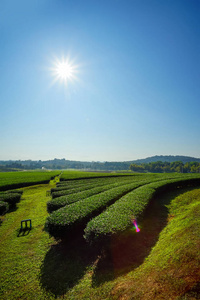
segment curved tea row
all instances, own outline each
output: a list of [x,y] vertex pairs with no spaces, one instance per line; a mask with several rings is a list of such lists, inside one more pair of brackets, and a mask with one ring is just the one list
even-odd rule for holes
[[8,210],[16,205],[16,203],[20,201],[23,191],[15,190],[17,191],[13,191],[9,190],[11,191],[1,192],[0,193],[0,215],[1,215],[5,214]]
[[[117,234],[131,226],[131,218],[138,218],[142,214],[149,202],[157,193],[179,187],[191,185],[192,186],[200,185],[200,174],[195,175],[191,174],[151,174],[145,175],[138,177],[134,177],[127,176],[126,180],[120,178],[111,180],[109,185],[105,179],[100,179],[92,182],[93,179],[85,181],[85,190],[80,191],[79,187],[82,183],[84,188],[84,182],[76,182],[77,190],[73,186],[74,191],[71,194],[55,198],[48,202],[48,209],[51,213],[47,218],[45,225],[46,230],[53,236],[57,238],[65,238],[80,230],[84,230],[84,236],[88,242],[104,240],[114,234]],[[73,183],[67,182],[63,187],[68,188],[72,187]],[[59,189],[62,185],[58,185]]]

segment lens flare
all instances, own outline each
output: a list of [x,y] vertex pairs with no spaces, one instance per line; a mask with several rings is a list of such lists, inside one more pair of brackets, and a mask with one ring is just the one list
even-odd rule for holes
[[135,218],[133,218],[132,221],[133,224],[136,231],[136,232],[140,232],[140,228],[138,227],[137,222]]

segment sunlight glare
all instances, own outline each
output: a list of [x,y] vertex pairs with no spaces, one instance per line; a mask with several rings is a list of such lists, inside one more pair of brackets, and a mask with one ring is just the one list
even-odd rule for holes
[[60,81],[65,83],[66,84],[75,80],[77,80],[76,73],[78,72],[77,68],[77,64],[76,66],[73,61],[68,58],[64,58],[64,57],[60,60],[56,59],[53,64],[54,64],[54,67],[50,70],[52,70],[55,81]]
[[61,79],[65,80],[70,78],[73,74],[73,69],[71,65],[67,62],[60,62],[62,63],[58,63],[56,70],[57,74]]

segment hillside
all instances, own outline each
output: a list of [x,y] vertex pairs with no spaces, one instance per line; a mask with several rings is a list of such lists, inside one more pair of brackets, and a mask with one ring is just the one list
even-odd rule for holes
[[163,162],[167,162],[172,163],[170,162],[180,161],[184,163],[184,164],[188,162],[200,162],[200,158],[196,158],[187,156],[171,156],[173,155],[165,156],[162,155],[158,156],[154,156],[143,159],[139,159],[132,162],[140,164],[141,163],[148,163],[160,161]]
[[[109,176],[105,179],[101,173],[96,173],[98,178],[80,178],[83,172],[73,171],[63,171],[61,177],[56,177],[47,184],[40,184],[24,187],[21,200],[6,214],[0,217],[0,250],[1,254],[0,265],[1,272],[0,285],[0,299],[4,300],[27,299],[47,299],[51,300],[62,299],[69,300],[74,299],[117,300],[168,300],[199,299],[200,283],[200,243],[199,239],[200,229],[199,219],[200,215],[200,190],[199,186],[200,175],[186,174],[133,174],[129,176]],[[66,187],[76,201],[49,214],[47,210],[47,203],[61,197],[52,198],[49,191],[66,191]],[[60,221],[58,228],[55,221],[55,229],[60,230],[60,224],[65,231],[63,239],[55,239],[47,232],[46,221],[57,215],[63,219],[67,218],[71,223],[69,227]],[[20,220],[29,217],[32,221],[32,228],[28,226],[20,230]],[[83,193],[93,192],[96,185],[96,194],[83,198]],[[64,182],[61,178],[72,179],[71,175],[77,173],[73,180]],[[15,172],[13,176],[17,179],[19,175]],[[112,204],[111,199],[119,199]],[[25,174],[34,172],[20,172]],[[108,205],[104,211],[104,204]]]
[[27,160],[19,160],[15,161],[11,160],[5,161],[0,161],[0,171],[17,170],[22,170],[43,169],[77,169],[96,170],[100,171],[101,170],[113,171],[120,170],[129,170],[130,164],[134,163],[135,164],[148,163],[160,161],[165,162],[170,162],[180,161],[184,163],[191,162],[200,162],[200,158],[197,158],[185,156],[165,156],[161,155],[159,156],[154,156],[143,159],[139,159],[130,161],[118,162],[95,162],[75,161],[63,159],[56,159],[44,161],[40,160],[39,161]]

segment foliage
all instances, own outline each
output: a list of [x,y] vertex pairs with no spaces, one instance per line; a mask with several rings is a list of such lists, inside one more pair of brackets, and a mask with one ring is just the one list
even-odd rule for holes
[[46,222],[45,227],[48,232],[55,237],[61,237],[65,236],[74,230],[78,227],[83,226],[92,217],[99,213],[104,209],[126,193],[141,185],[141,183],[134,183],[136,182],[110,189],[101,193],[87,198],[71,204],[59,209],[51,214],[47,218]]
[[21,197],[21,193],[17,193],[11,192],[13,193],[6,192],[4,193],[0,193],[0,201],[3,201],[8,203],[10,205],[8,206],[13,206],[18,202],[20,201]]
[[29,186],[34,184],[47,183],[54,177],[59,174],[59,171],[21,171],[19,172],[0,172],[0,190],[3,191],[10,189],[21,188],[19,187]]
[[20,170],[29,170],[42,169],[58,170],[75,169],[79,170],[108,171],[119,171],[129,170],[130,163],[136,164],[147,163],[159,161],[166,162],[182,161],[184,164],[188,162],[195,161],[200,162],[200,159],[198,158],[183,156],[164,156],[155,156],[131,161],[117,162],[93,162],[73,161],[64,159],[56,159],[45,161],[40,161],[42,160],[36,161],[29,160],[21,161],[22,160],[14,161],[0,161],[0,170],[5,171],[11,171],[13,168],[13,171]]
[[138,164],[139,163],[134,163],[130,165],[130,169],[135,172],[146,172],[165,173],[175,172],[182,173],[200,173],[200,162],[186,162],[184,165],[182,161],[168,162],[157,161],[157,162],[144,163]]
[[126,229],[131,226],[132,219],[138,218],[143,213],[145,208],[151,199],[157,194],[172,189],[189,185],[191,186],[200,184],[200,179],[186,178],[178,179],[171,179],[159,181],[144,185],[129,193],[117,201],[98,216],[90,221],[87,225],[85,231],[85,238],[90,242],[98,240],[102,240],[114,234],[118,234]]
[[8,210],[9,208],[9,204],[6,202],[0,200],[0,215],[1,215],[5,214]]
[[165,299],[199,299],[200,258],[200,244],[199,240],[200,232],[200,224],[199,220],[200,216],[200,188],[195,190],[191,190],[174,197],[168,207],[169,211],[168,218],[168,223],[161,232],[158,241],[144,262],[141,266],[124,277],[119,287],[113,288],[114,299],[120,299],[122,295],[126,295],[126,299],[154,299],[156,300],[163,299],[163,294]]
[[[164,212],[166,207],[159,205],[163,201],[160,197],[155,201],[151,202],[159,204],[157,212],[150,206],[152,215],[149,219],[149,211],[145,214],[146,230],[143,226],[139,235],[130,229],[130,240],[124,239],[120,252],[116,253],[118,244],[110,244],[111,252],[107,253],[104,249],[96,249],[92,247],[77,235],[66,241],[59,242],[50,237],[43,229],[45,220],[47,216],[46,203],[51,197],[46,197],[46,191],[53,187],[49,184],[45,185],[24,188],[23,200],[16,205],[18,209],[9,213],[9,217],[1,217],[2,223],[0,227],[0,246],[1,258],[0,262],[1,274],[1,283],[0,296],[1,300],[14,299],[97,299],[120,299],[126,296],[127,299],[153,299],[160,300],[164,295],[166,299],[174,299],[181,295],[181,299],[192,298],[198,299],[198,286],[195,287],[195,278],[198,283],[200,274],[199,257],[199,229],[199,194],[194,203],[193,198],[194,194],[188,194],[186,202],[181,194],[177,199],[176,204],[172,202],[173,210],[170,206],[169,226],[162,233],[158,226],[159,220],[158,211]],[[20,222],[25,216],[32,219],[33,227],[29,234],[18,235]],[[141,178],[145,176],[160,180],[167,174],[142,174]],[[121,269],[116,269],[116,263],[123,261],[127,256],[128,270],[121,263]],[[148,237],[155,242],[148,248],[147,243]],[[130,252],[132,256],[128,258],[126,250]],[[140,236],[142,243],[137,243]],[[170,174],[176,178],[178,174]],[[159,234],[155,235],[156,228]],[[178,189],[178,194],[183,191]],[[123,234],[126,238],[127,231]],[[142,227],[145,223],[140,223]]]
[[14,190],[0,191],[0,195],[3,194],[8,193],[12,193],[10,194],[15,193],[23,195],[21,194],[23,194],[23,190],[18,190],[16,189]]
[[95,179],[91,178],[86,180],[85,179],[67,182],[66,183],[66,184],[53,189],[52,194],[52,198],[54,198],[66,195],[73,194],[87,190],[95,188],[102,186],[107,186],[108,184],[112,184],[115,186],[119,184],[128,183],[126,182],[131,182],[138,179],[138,176],[125,176],[121,177],[112,177],[102,178],[100,177]]
[[9,190],[5,192],[0,192],[0,215],[4,214],[11,208],[15,207],[16,203],[19,202],[23,193],[23,191],[21,190]]
[[67,170],[63,171],[60,179],[61,181],[64,180],[82,179],[94,178],[105,177],[116,177],[130,175],[131,177],[131,174],[129,173],[120,173],[100,172],[80,171],[72,170],[74,171],[65,171]]
[[[194,176],[190,175],[186,175],[180,179],[180,175],[167,175],[165,174],[158,176],[158,174],[140,176],[140,180],[136,180],[131,183],[119,186],[115,188],[111,186],[99,187],[63,197],[56,198],[48,202],[48,211],[53,212],[51,211],[55,210],[47,219],[45,227],[48,232],[55,237],[62,237],[71,234],[79,227],[85,226],[89,220],[101,213],[103,209],[114,203],[116,200],[121,198],[122,196],[140,186],[144,185],[144,187],[141,191],[143,192],[140,197],[140,190],[135,192],[139,196],[137,204],[133,204],[135,198],[130,196],[131,202],[127,201],[127,206],[124,214],[123,212],[125,205],[124,198],[116,203],[123,203],[121,210],[115,209],[109,215],[108,221],[101,221],[101,216],[96,220],[100,220],[101,226],[97,226],[98,229],[93,230],[87,228],[85,237],[89,240],[92,240],[94,235],[96,240],[99,235],[99,230],[105,236],[103,227],[108,228],[105,230],[111,230],[111,233],[115,232],[111,225],[116,229],[120,231],[130,225],[130,219],[132,215],[138,216],[145,208],[148,202],[157,188],[164,190],[169,188],[169,182],[171,187],[173,183],[180,186],[184,180],[184,178],[193,178]],[[155,186],[149,186],[150,191],[145,185],[156,180]],[[169,177],[174,178],[171,182],[170,180],[161,182],[159,181]],[[95,220],[90,222],[90,224],[97,221]],[[130,211],[127,213],[127,207]],[[103,191],[106,187],[107,191]],[[61,207],[57,211],[57,207]],[[116,215],[114,218],[114,211]],[[153,193],[151,192],[153,187]]]
[[126,178],[120,178],[120,180],[116,179],[112,180],[113,183],[108,184],[110,180],[104,181],[106,180],[98,179],[100,180],[95,180],[95,185],[94,183],[90,185],[90,184],[75,188],[71,190],[66,191],[66,190],[61,191],[58,193],[56,193],[56,195],[61,195],[63,194],[64,196],[57,197],[55,198],[55,192],[51,194],[53,199],[47,203],[47,209],[49,213],[50,213],[60,208],[70,204],[84,199],[96,194],[99,194],[105,191],[113,188],[116,187],[124,185],[128,183],[132,183],[134,178],[137,182],[136,178],[138,177],[132,178],[128,177]]
[[[43,229],[46,216],[47,216],[46,207],[46,202],[48,198],[46,196],[46,190],[51,188],[53,186],[49,184],[47,185],[28,187],[23,188],[23,201],[20,201],[17,205],[17,209],[10,212],[8,217],[6,216],[1,216],[2,223],[0,227],[0,251],[1,255],[0,264],[1,273],[0,278],[0,300],[23,299],[55,299],[41,288],[39,279],[40,267],[43,263],[44,258],[49,248],[49,244],[53,242]],[[32,227],[31,231],[20,232],[20,221],[26,218],[30,218],[32,221]]]

